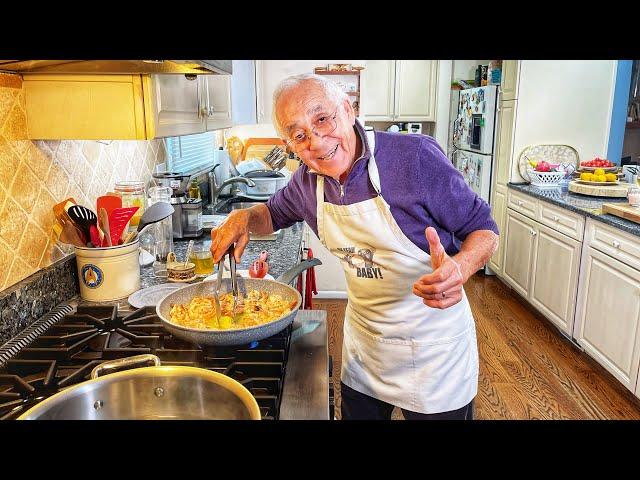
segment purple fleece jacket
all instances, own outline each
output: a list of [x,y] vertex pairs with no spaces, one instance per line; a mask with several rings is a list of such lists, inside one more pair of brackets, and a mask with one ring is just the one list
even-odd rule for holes
[[[426,227],[431,226],[435,228],[446,251],[450,256],[458,252],[460,243],[472,232],[478,230],[490,230],[499,234],[488,204],[473,192],[433,138],[425,135],[391,133],[376,131],[374,156],[380,175],[382,197],[389,204],[393,217],[407,238],[428,254],[429,246],[425,236]],[[274,194],[267,203],[275,230],[288,227],[299,221],[306,221],[317,235],[316,184],[317,177],[305,164],[296,170],[287,186]],[[333,178],[325,177],[325,201],[334,204],[347,205],[373,198],[377,195],[368,177],[367,165],[371,155],[363,127],[356,121],[355,128],[363,143],[363,152],[344,183],[344,197],[340,196],[339,183]]]

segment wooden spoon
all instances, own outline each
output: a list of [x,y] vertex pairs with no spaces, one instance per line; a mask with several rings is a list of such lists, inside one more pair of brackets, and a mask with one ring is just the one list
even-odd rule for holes
[[[109,218],[106,209],[101,208],[99,212],[100,226],[104,234],[106,240],[107,246],[111,247],[112,245],[109,222]],[[103,242],[104,244],[104,239]]]

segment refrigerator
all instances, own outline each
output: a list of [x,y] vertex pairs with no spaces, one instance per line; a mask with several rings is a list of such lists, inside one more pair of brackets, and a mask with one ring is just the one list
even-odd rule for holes
[[456,116],[451,125],[449,152],[450,158],[454,165],[462,174],[467,184],[486,202],[490,203],[491,178],[494,162],[494,147],[495,127],[497,123],[497,86],[493,85],[462,90],[457,92],[454,98],[458,98],[456,111]]
[[[491,192],[492,174],[494,170],[494,152],[495,128],[498,122],[497,115],[497,86],[493,85],[456,91],[452,98],[452,103],[457,98],[457,108],[451,108],[455,115],[451,127],[450,134],[449,157],[454,165],[462,174],[465,181],[477,195],[489,204]],[[483,272],[490,275],[495,274],[486,265]]]

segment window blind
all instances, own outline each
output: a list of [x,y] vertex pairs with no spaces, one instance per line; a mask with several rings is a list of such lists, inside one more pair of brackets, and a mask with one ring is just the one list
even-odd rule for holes
[[167,163],[168,171],[180,173],[191,172],[199,170],[209,166],[213,166],[215,145],[216,142],[214,132],[205,132],[205,133],[173,137],[166,138],[166,143],[168,158]]

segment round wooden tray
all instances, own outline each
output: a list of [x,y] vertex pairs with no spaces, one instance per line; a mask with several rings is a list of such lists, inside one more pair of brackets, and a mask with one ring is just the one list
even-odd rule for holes
[[612,182],[604,181],[606,182],[594,181],[588,181],[580,179],[576,179],[575,181],[582,184],[589,185],[617,185],[621,182],[617,181]]
[[629,188],[634,185],[624,182],[620,182],[616,184],[608,185],[589,185],[574,180],[569,183],[568,190],[575,193],[586,195],[602,197],[626,197]]

